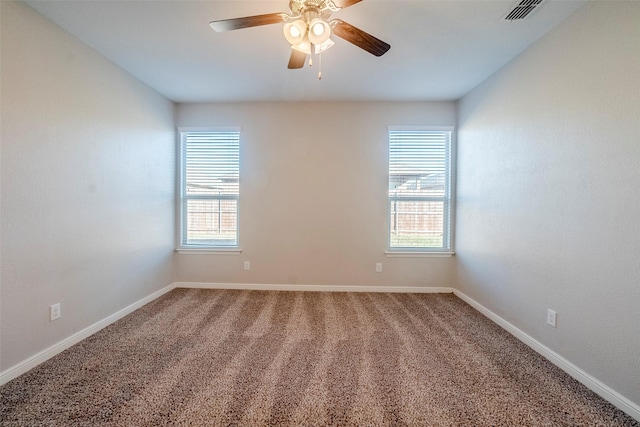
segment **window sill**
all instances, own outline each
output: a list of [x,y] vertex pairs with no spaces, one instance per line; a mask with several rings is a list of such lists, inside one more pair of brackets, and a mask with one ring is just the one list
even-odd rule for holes
[[427,258],[432,257],[436,258],[451,257],[456,253],[452,251],[385,251],[385,257],[410,258]]
[[209,255],[239,255],[243,250],[239,248],[230,248],[226,249],[218,248],[178,248],[174,250],[179,254],[186,254]]

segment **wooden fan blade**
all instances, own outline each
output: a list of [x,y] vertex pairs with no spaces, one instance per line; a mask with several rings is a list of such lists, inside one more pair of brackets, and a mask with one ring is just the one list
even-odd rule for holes
[[289,69],[298,69],[303,67],[306,61],[307,54],[303,52],[299,51],[295,49],[291,49],[291,54],[288,66]]
[[358,3],[363,0],[334,0],[334,4],[338,7],[342,9],[343,9],[352,5]]
[[376,56],[381,56],[389,50],[391,46],[385,42],[339,19],[331,20],[331,26],[335,35],[363,49]]
[[214,21],[210,22],[211,28],[217,32],[223,32],[240,29],[251,27],[273,24],[285,22],[289,16],[285,13],[270,13],[272,14],[267,14],[237,18]]

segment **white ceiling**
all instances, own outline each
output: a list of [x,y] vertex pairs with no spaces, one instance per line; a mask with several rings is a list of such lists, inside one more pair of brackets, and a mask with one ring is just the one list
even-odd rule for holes
[[286,69],[291,49],[283,36],[281,24],[217,33],[209,28],[209,21],[275,12],[288,12],[288,0],[235,0],[229,1],[207,0],[128,0],[124,1],[104,0],[29,0],[29,5],[162,94],[176,102],[263,101],[408,101],[455,100],[460,98],[584,4],[585,0],[547,0],[525,20],[517,22],[501,21],[502,16],[516,4],[516,0],[366,0],[332,14],[332,18],[339,18],[389,43],[392,49],[381,57],[376,57],[339,38],[335,38],[336,45],[322,55],[322,81],[317,79],[317,64],[297,70]]

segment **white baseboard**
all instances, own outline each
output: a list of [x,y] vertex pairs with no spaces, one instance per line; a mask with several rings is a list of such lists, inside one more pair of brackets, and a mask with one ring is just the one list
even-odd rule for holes
[[603,398],[638,421],[640,421],[640,406],[622,395],[575,365],[560,355],[501,317],[460,291],[454,289],[453,293],[474,308],[494,322],[557,366],[572,377]]
[[177,288],[221,289],[252,290],[293,291],[332,292],[372,292],[395,293],[452,293],[455,291],[450,287],[417,287],[375,286],[353,286],[331,285],[311,285],[273,284],[213,283],[191,282],[177,282],[173,284]]
[[171,284],[101,320],[53,345],[29,358],[9,368],[4,371],[0,372],[0,386],[8,382],[58,354],[72,346],[118,320],[175,288],[175,284]]

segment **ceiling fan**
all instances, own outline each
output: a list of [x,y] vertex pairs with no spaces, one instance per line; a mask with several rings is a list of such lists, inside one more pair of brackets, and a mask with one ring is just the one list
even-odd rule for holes
[[[288,69],[298,69],[304,66],[307,56],[311,55],[309,64],[312,64],[312,54],[320,54],[336,44],[330,39],[333,34],[376,56],[382,56],[390,49],[390,45],[379,39],[340,19],[329,20],[332,13],[353,5],[363,0],[290,0],[289,5],[290,13],[273,13],[214,21],[210,22],[211,28],[217,32],[222,32],[271,24],[284,23],[283,30],[285,38],[291,45],[291,54],[288,65]],[[321,78],[321,71],[317,77]]]

